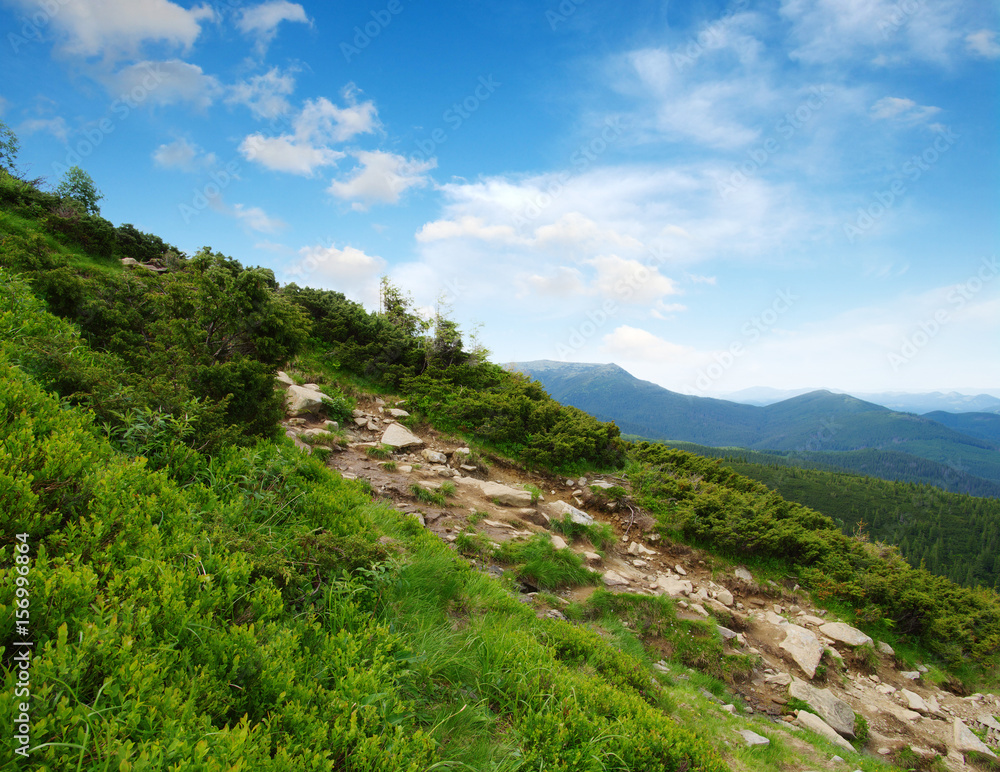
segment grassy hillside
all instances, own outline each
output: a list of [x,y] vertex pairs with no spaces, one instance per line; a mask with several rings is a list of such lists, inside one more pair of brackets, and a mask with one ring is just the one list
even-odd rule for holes
[[[466,347],[454,323],[440,317],[426,324],[413,313],[404,294],[387,285],[387,306],[372,314],[337,293],[276,285],[271,275],[206,248],[190,259],[149,235],[68,210],[60,200],[0,176],[0,508],[0,655],[3,661],[0,713],[15,716],[21,641],[30,640],[30,745],[39,769],[351,770],[679,770],[772,769],[793,766],[778,743],[764,756],[733,745],[732,729],[707,715],[706,687],[720,693],[728,656],[713,623],[678,619],[671,599],[597,594],[575,624],[540,616],[517,596],[516,587],[482,573],[416,521],[379,502],[366,485],[344,479],[284,438],[274,372],[288,360],[323,386],[326,416],[349,421],[354,390],[392,391],[413,406],[413,420],[461,435],[506,463],[556,470],[603,469],[623,476],[665,536],[704,544],[724,555],[795,577],[818,598],[844,606],[857,623],[974,683],[994,683],[1000,642],[1000,600],[993,591],[966,589],[906,565],[893,550],[846,537],[826,518],[708,460],[659,446],[622,443],[616,427],[559,404],[535,383],[500,369]],[[707,674],[683,670],[677,680],[652,665],[670,651],[678,663],[696,662]],[[626,607],[643,629],[614,628],[600,608]],[[164,273],[120,264],[131,253],[168,266]],[[20,742],[8,734],[0,742],[3,765],[13,761]],[[858,759],[865,772],[887,768],[879,759]],[[656,646],[643,645],[648,629],[658,630]]]

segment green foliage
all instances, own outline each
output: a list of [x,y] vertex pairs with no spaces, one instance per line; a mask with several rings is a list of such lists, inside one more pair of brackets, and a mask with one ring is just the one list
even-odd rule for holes
[[522,487],[531,494],[531,501],[532,505],[536,505],[543,495],[542,490],[537,486],[530,483],[526,483]]
[[854,732],[856,740],[860,747],[864,747],[868,744],[870,737],[870,729],[866,718],[862,714],[858,713],[855,715]]
[[383,460],[392,457],[393,449],[391,446],[381,445],[376,445],[367,448],[365,452],[368,457]]
[[17,172],[16,164],[19,151],[19,141],[16,135],[10,127],[0,119],[0,169],[10,176],[16,176]]
[[103,195],[99,191],[90,175],[84,170],[78,166],[72,166],[64,174],[55,190],[56,195],[78,202],[86,213],[90,215],[100,215],[99,201],[103,199]]
[[447,500],[445,494],[440,490],[436,490],[428,488],[414,482],[410,487],[411,494],[419,501],[427,504],[431,504],[442,507],[447,506]]
[[539,534],[526,541],[510,541],[502,543],[494,556],[497,561],[510,566],[512,571],[517,578],[540,589],[547,590],[593,584],[597,582],[600,576],[586,568],[581,557],[568,549],[555,550],[547,534]]

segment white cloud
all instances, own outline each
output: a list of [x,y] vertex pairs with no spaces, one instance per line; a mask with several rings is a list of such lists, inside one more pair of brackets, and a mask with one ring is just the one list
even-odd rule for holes
[[[14,0],[29,13],[37,13],[50,20],[50,24],[63,38],[62,47],[63,53],[88,57],[99,55],[110,61],[125,56],[138,56],[143,44],[148,41],[163,42],[172,46],[189,49],[201,33],[201,22],[215,18],[214,11],[207,4],[188,9],[167,0],[88,0],[84,2],[61,2],[55,4],[44,0]],[[52,5],[56,5],[56,13],[51,11]]]
[[223,90],[215,76],[206,75],[201,67],[179,60],[163,61],[143,61],[127,66],[106,80],[109,89],[123,98],[127,97],[131,103],[169,105],[187,102],[202,110],[208,108]]
[[961,37],[957,26],[962,4],[956,0],[940,0],[934,3],[900,3],[896,0],[783,0],[780,13],[792,23],[792,39],[799,45],[789,54],[792,58],[811,63],[832,63],[871,55],[873,63],[880,65],[904,65],[913,59],[943,63],[947,62]]
[[334,150],[331,145],[345,142],[360,134],[373,133],[379,126],[377,111],[371,101],[356,103],[356,89],[349,85],[343,92],[347,105],[339,107],[323,97],[315,100],[307,100],[300,112],[291,122],[292,133],[271,137],[258,133],[247,136],[241,144],[240,151],[245,158],[260,163],[271,170],[310,176],[319,168],[332,165],[345,156],[344,151]]
[[893,120],[906,123],[916,123],[925,121],[940,112],[940,108],[933,106],[922,106],[907,98],[891,97],[884,97],[876,102],[871,108],[870,113],[872,117],[878,120]]
[[312,175],[318,168],[335,165],[337,160],[345,156],[343,152],[335,151],[326,147],[316,147],[307,142],[300,142],[294,136],[284,135],[276,137],[268,137],[262,134],[252,134],[245,138],[239,148],[240,153],[248,160],[259,163],[271,170],[306,176]]
[[601,227],[593,220],[576,211],[563,214],[555,223],[538,226],[535,232],[536,243],[541,246],[558,245],[579,249],[593,249],[597,247],[608,246],[615,248],[640,251],[644,248],[642,242],[631,236],[622,234],[609,227]]
[[242,104],[248,107],[255,118],[265,120],[272,120],[288,112],[291,107],[286,97],[294,91],[295,80],[291,72],[283,72],[276,66],[263,75],[255,75],[230,87],[230,92],[226,99],[226,104]]
[[64,142],[68,140],[69,128],[64,118],[60,116],[50,118],[39,118],[26,120],[19,127],[20,131],[26,134],[31,134],[37,132],[44,132],[49,134]]
[[[649,266],[635,260],[621,258],[616,255],[604,255],[583,261],[587,264],[594,267],[596,274],[593,285],[595,290],[602,295],[623,302],[652,306],[659,304],[664,296],[679,294],[679,290],[671,279],[662,275],[657,266]],[[669,310],[679,310],[675,307]]]
[[997,41],[997,33],[992,30],[984,29],[968,34],[965,39],[967,50],[975,55],[983,58],[992,59],[1000,57],[1000,45]]
[[516,243],[525,241],[518,237],[512,225],[487,225],[482,217],[470,216],[462,216],[457,220],[439,220],[426,223],[416,235],[417,241],[427,242],[467,237],[487,241],[502,243]]
[[153,152],[153,159],[156,164],[164,168],[173,168],[188,172],[197,172],[214,166],[217,162],[216,156],[211,153],[206,153],[203,149],[183,138],[181,138],[169,143],[161,145]]
[[299,258],[283,276],[283,281],[339,291],[359,302],[365,303],[371,307],[378,302],[378,277],[386,270],[386,262],[382,257],[369,255],[363,251],[351,246],[340,248],[333,246],[314,245],[299,249]]
[[240,16],[237,25],[238,29],[245,34],[256,37],[255,51],[261,56],[265,54],[269,45],[276,35],[278,26],[283,21],[309,24],[310,21],[302,5],[281,0],[271,0],[260,5],[245,9]]
[[242,204],[235,204],[232,210],[235,217],[253,231],[265,233],[274,233],[286,227],[286,223],[278,218],[272,217],[259,207],[248,207]]
[[576,268],[561,266],[547,275],[535,274],[519,277],[517,282],[521,288],[520,296],[532,294],[562,298],[571,298],[578,297],[588,292],[583,282],[581,272]]
[[373,203],[396,203],[404,192],[412,187],[424,187],[429,179],[426,173],[436,167],[436,160],[407,159],[403,156],[383,151],[359,151],[354,154],[359,164],[346,179],[333,181],[328,189],[330,193],[340,199],[352,201],[355,209],[364,210]]
[[688,364],[697,357],[697,351],[691,347],[671,342],[645,330],[622,324],[602,339],[602,350],[612,357],[624,361],[654,362],[662,366],[674,366],[680,363]]

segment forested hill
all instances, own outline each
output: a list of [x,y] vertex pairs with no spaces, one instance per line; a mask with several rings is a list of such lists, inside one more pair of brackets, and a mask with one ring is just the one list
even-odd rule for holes
[[[899,412],[843,394],[815,391],[763,407],[676,393],[634,377],[616,365],[580,364],[541,361],[513,363],[506,366],[534,377],[559,401],[575,406],[603,420],[614,421],[625,434],[649,439],[690,442],[707,446],[789,451],[799,453],[845,453],[865,450],[890,451],[909,456],[916,465],[920,459],[958,469],[970,477],[1000,484],[1000,448],[990,436],[979,436],[992,431],[993,422],[959,418],[954,427],[920,416]],[[884,474],[892,479],[909,479],[902,464],[890,464],[873,474]],[[939,484],[946,489],[954,485],[950,475],[943,474]],[[960,427],[979,425],[979,435],[961,432]]]

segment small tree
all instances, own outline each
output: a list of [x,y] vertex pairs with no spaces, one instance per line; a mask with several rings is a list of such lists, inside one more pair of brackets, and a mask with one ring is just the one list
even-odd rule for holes
[[16,177],[16,162],[19,149],[19,142],[17,136],[9,126],[0,120],[0,168],[4,169],[11,175]]
[[64,175],[55,191],[60,197],[73,199],[81,203],[88,214],[100,215],[100,208],[98,202],[103,199],[103,194],[99,191],[90,175],[84,170],[77,166],[72,166]]

